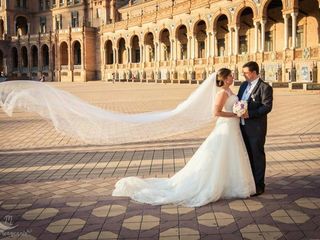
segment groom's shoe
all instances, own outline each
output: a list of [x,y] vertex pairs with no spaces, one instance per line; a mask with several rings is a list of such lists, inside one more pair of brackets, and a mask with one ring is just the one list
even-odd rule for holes
[[257,189],[255,194],[250,195],[250,197],[253,197],[258,196],[264,193],[264,189],[258,189],[260,188]]

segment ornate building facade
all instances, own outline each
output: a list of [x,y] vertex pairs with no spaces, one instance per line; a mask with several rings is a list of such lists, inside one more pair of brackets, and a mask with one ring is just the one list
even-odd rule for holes
[[45,74],[49,80],[60,81],[82,81],[99,79],[121,81],[170,82],[176,83],[200,81],[211,72],[221,67],[228,67],[232,69],[237,79],[241,79],[241,65],[250,60],[258,61],[262,70],[261,75],[267,81],[279,83],[294,82],[320,82],[320,4],[320,0],[141,0],[120,1],[106,0],[1,0],[0,17],[0,70],[12,78],[35,78]]

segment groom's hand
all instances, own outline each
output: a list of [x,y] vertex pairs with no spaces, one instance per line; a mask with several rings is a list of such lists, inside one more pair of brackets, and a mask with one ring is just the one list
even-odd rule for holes
[[247,119],[249,118],[249,115],[247,110],[242,116],[242,118]]

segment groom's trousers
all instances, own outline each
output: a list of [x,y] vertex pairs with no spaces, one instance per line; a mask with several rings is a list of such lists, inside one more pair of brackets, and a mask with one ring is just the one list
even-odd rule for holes
[[266,136],[267,135],[263,132],[265,131],[260,132],[252,131],[252,127],[247,125],[240,125],[241,130],[242,134],[248,153],[253,174],[256,186],[257,192],[258,190],[262,190],[264,191],[265,186],[264,179],[265,179],[266,159],[265,154],[264,147]]

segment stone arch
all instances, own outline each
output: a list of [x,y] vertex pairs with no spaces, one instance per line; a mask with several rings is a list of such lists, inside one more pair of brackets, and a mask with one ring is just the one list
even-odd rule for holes
[[113,43],[110,39],[108,40],[106,40],[104,45],[105,55],[105,64],[110,65],[108,64],[113,64],[114,62],[113,44]]
[[60,43],[60,65],[68,65],[68,44],[64,41]]
[[203,20],[199,20],[196,25],[195,25],[193,34],[194,34],[196,40],[195,51],[196,54],[195,55],[196,58],[205,58],[206,56],[205,51],[206,53],[207,46],[206,42],[207,38],[207,25],[205,21]]
[[74,65],[81,65],[82,63],[82,57],[81,52],[82,54],[81,45],[81,44],[79,40],[75,40],[72,44],[72,48],[73,62]]
[[160,49],[161,49],[160,54],[160,60],[161,60],[165,61],[170,60],[171,46],[170,35],[170,31],[167,29],[169,28],[164,28],[160,31],[159,35]]
[[251,7],[246,7],[241,10],[238,20],[239,32],[239,37],[238,42],[239,40],[238,49],[238,54],[244,54],[253,53],[254,51],[254,44],[253,44],[255,40],[254,37],[254,30],[253,17],[254,12],[253,12]]
[[28,59],[28,51],[26,46],[22,46],[24,47],[21,47],[21,64],[23,68],[27,68],[29,64]]
[[48,67],[49,65],[49,48],[47,44],[43,44],[41,47],[41,63],[44,68]]
[[251,9],[253,13],[253,19],[256,19],[258,16],[258,11],[255,4],[251,1],[248,1],[248,0],[244,2],[237,7],[234,14],[235,18],[235,24],[239,24],[240,22],[240,18],[242,14],[243,11],[248,8],[252,8]]
[[[261,14],[262,12],[262,16],[259,17],[265,17],[267,15],[267,11],[268,5],[274,0],[263,0],[261,4],[260,9],[262,9]],[[286,4],[286,0],[280,0],[282,3],[283,9],[286,9],[287,5]]]
[[[267,21],[265,27],[265,42],[264,51],[268,52],[279,51],[283,50],[285,44],[284,43],[284,39],[283,35],[284,27],[283,13],[282,12],[284,8],[282,0],[272,0],[274,1],[270,1],[266,6],[265,4],[265,11],[264,9],[265,14],[263,17],[268,20]],[[282,41],[276,41],[276,39],[283,39]],[[289,23],[291,22],[290,20]]]
[[213,15],[212,18],[213,24],[212,22],[213,29],[216,29],[216,26],[218,21],[221,16],[225,16],[227,19],[228,24],[232,23],[231,22],[231,18],[232,20],[230,13],[230,12],[225,9],[221,9]]
[[120,37],[117,42],[118,54],[118,62],[119,64],[123,64],[126,59],[125,60],[126,56],[126,43],[124,38],[122,37]]
[[34,68],[38,67],[38,47],[36,45],[32,45],[31,48],[31,67]]
[[155,37],[154,38],[154,33],[150,31],[150,32],[145,33],[144,38],[144,43],[146,47],[146,54],[147,58],[146,61],[149,62],[153,62],[155,59],[155,45],[154,41]]
[[228,26],[230,23],[228,18],[227,15],[223,14],[221,14],[216,20],[216,22],[214,26],[214,30],[216,31],[216,38],[217,40],[216,44],[217,50],[217,56],[226,56],[227,54],[227,41],[229,41],[229,37],[228,35],[229,31]]
[[12,65],[13,68],[16,69],[18,68],[18,51],[16,47],[12,47],[11,51]]
[[131,36],[130,40],[131,52],[131,61],[132,63],[136,63],[140,62],[141,58],[140,60],[140,41],[139,36],[135,34],[136,35]]
[[180,24],[176,29],[175,36],[178,42],[178,47],[177,52],[178,50],[177,56],[178,54],[178,59],[183,60],[183,59],[187,59],[188,56],[187,55],[188,37],[188,30],[186,25],[184,24]]

